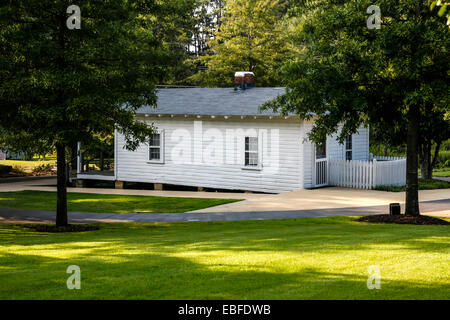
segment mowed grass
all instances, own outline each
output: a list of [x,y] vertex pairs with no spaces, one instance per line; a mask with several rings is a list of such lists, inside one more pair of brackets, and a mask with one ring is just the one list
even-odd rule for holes
[[[0,299],[450,299],[450,230],[448,226],[426,226],[367,224],[355,222],[348,217],[289,220],[222,222],[123,224],[101,224],[101,230],[81,233],[49,234],[32,232],[20,226],[0,225]],[[78,265],[81,271],[81,290],[67,290],[66,283],[69,276],[66,272],[69,265]],[[368,290],[367,285],[367,268],[372,265],[379,266],[381,273],[381,290]]]
[[1,162],[0,160],[0,164],[7,165],[20,168],[28,172],[31,172],[33,168],[40,167],[38,166],[45,165],[56,165],[56,160],[33,160],[29,161],[21,160],[2,160]]
[[433,170],[433,176],[442,177],[450,177],[450,167],[446,167],[444,168],[440,168]]
[[[234,199],[218,199],[196,198],[166,197],[146,196],[124,195],[90,194],[91,193],[68,193],[68,210],[74,212],[120,213],[169,213],[186,212],[238,201]],[[52,211],[56,210],[56,204],[57,200],[55,192],[35,191],[21,191],[17,192],[0,192],[0,208],[10,208],[30,210],[35,210]]]
[[[419,190],[424,190],[445,189],[450,188],[450,182],[436,179],[425,179],[419,178]],[[394,192],[402,192],[406,190],[406,186],[379,186],[375,188],[376,190]]]

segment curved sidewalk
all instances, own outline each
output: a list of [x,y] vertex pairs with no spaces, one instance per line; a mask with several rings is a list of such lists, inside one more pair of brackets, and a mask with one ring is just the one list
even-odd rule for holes
[[[148,213],[138,214],[87,213],[75,212],[69,213],[69,218],[72,223],[105,222],[166,222],[189,221],[220,221],[245,220],[290,219],[313,217],[340,216],[352,216],[388,213],[389,203],[400,203],[403,209],[405,196],[405,192],[390,192],[332,187],[309,190],[298,190],[281,194],[262,194],[168,191],[100,189],[82,188],[69,188],[69,192],[97,193],[104,194],[178,197],[209,198],[224,198],[245,199],[241,201],[184,213]],[[419,192],[421,213],[425,214],[450,218],[450,189],[424,190]],[[0,209],[0,223],[43,222],[54,222],[55,212],[17,210],[17,209]],[[45,179],[21,179],[13,182],[0,184],[0,192],[28,190],[55,191],[55,178]]]
[[[86,223],[101,222],[105,223],[120,222],[175,222],[198,221],[228,221],[251,220],[292,219],[318,217],[343,216],[356,216],[387,213],[389,207],[383,204],[378,206],[353,207],[325,209],[305,210],[270,211],[256,212],[218,212],[202,213],[198,212],[182,213],[144,213],[124,214],[73,212],[69,212],[69,219],[71,223]],[[36,211],[0,208],[0,223],[51,223],[55,221],[55,212],[45,211]],[[421,210],[423,214],[450,217],[450,199],[427,201],[421,203]]]

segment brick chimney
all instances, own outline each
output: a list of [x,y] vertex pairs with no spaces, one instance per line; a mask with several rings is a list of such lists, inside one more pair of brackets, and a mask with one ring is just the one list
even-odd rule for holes
[[255,85],[255,76],[253,72],[248,72],[244,71],[242,72],[236,72],[235,74],[235,78],[234,82],[235,88],[236,89],[240,88],[246,90],[244,89],[253,88]]

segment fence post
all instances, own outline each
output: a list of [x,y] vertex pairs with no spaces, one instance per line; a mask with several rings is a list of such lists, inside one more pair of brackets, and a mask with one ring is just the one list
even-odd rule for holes
[[377,161],[375,158],[373,161],[373,179],[372,183],[373,181],[372,189],[376,188],[377,182]]

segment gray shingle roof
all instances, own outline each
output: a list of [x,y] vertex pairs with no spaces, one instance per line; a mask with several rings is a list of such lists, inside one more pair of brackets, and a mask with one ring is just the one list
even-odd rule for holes
[[139,114],[171,114],[176,115],[180,114],[187,115],[228,115],[259,116],[257,115],[275,116],[280,115],[271,111],[259,112],[258,108],[264,103],[275,98],[279,95],[285,92],[285,88],[255,88],[244,90],[234,90],[234,88],[178,88],[174,89],[159,89],[157,93],[158,99],[157,108],[146,106],[141,107],[137,112]]

